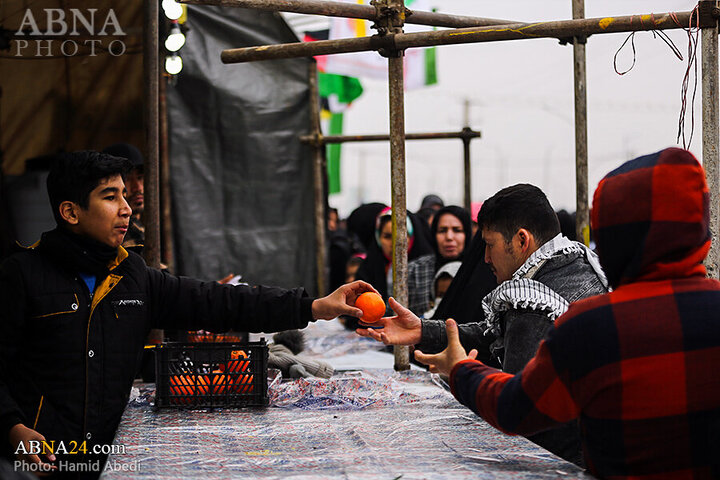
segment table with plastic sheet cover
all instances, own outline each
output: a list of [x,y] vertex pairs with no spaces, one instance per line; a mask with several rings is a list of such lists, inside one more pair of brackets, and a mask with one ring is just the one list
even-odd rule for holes
[[577,467],[557,457],[522,437],[508,436],[496,430],[454,399],[438,376],[419,369],[403,372],[392,372],[393,356],[379,344],[346,331],[336,322],[321,322],[307,328],[308,348],[303,354],[325,360],[337,369],[331,380],[303,379],[283,382],[271,369],[269,391],[270,407],[205,411],[171,410],[156,411],[152,406],[152,384],[142,385],[133,394],[123,417],[114,444],[124,446],[125,453],[110,455],[103,479],[146,478],[158,479],[201,478],[205,480],[234,478],[261,479],[486,479],[592,478]]

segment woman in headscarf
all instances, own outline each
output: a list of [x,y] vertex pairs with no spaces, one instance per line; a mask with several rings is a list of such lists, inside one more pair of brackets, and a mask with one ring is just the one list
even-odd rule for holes
[[[496,278],[484,260],[486,244],[482,238],[481,231],[477,231],[472,241],[464,252],[462,264],[443,297],[442,301],[430,318],[445,320],[452,317],[458,324],[484,321],[484,313],[482,307],[482,299],[497,286]],[[489,365],[500,367],[499,363],[489,352],[489,346],[493,338],[489,336],[479,340],[485,347],[479,349],[478,359]]]
[[433,298],[432,286],[435,275],[442,266],[449,262],[463,260],[465,248],[472,236],[471,222],[469,213],[463,208],[458,206],[447,206],[438,210],[431,225],[431,237],[433,252],[408,263],[408,308],[419,317],[430,308]]
[[361,205],[354,210],[347,219],[347,231],[339,228],[335,231],[328,231],[330,278],[330,290],[333,291],[341,285],[345,283],[348,271],[349,263],[353,263],[355,270],[351,271],[354,277],[360,259],[356,258],[350,262],[354,255],[360,254],[364,256],[370,242],[374,242],[374,231],[375,221],[378,213],[386,207],[381,203],[370,203]]

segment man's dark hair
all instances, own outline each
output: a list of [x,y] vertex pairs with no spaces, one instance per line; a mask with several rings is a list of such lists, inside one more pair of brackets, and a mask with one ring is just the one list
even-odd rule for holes
[[503,189],[484,202],[478,216],[478,224],[481,229],[486,228],[501,233],[506,242],[510,242],[517,231],[522,228],[526,229],[534,235],[539,245],[544,244],[560,233],[560,227],[558,219],[545,194],[538,187],[528,184],[517,184]]
[[62,225],[64,221],[59,212],[59,205],[64,201],[71,201],[78,204],[81,208],[86,209],[89,205],[89,195],[100,183],[104,179],[117,175],[126,175],[133,167],[131,162],[126,159],[112,156],[94,151],[81,151],[70,153],[62,153],[55,156],[50,172],[47,178],[47,189],[53,214],[58,225]]
[[144,167],[144,159],[140,151],[133,145],[126,143],[117,143],[107,147],[101,151],[101,153],[110,155],[116,157],[128,159],[132,165],[132,167],[140,173],[143,173]]

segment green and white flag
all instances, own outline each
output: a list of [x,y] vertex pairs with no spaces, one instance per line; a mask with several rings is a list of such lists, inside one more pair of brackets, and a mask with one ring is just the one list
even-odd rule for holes
[[[318,85],[320,97],[327,99],[327,110],[323,109],[323,119],[328,121],[323,124],[323,131],[328,135],[341,135],[343,131],[343,113],[351,103],[364,92],[360,81],[356,78],[333,74],[318,72]],[[329,144],[326,151],[327,155],[328,189],[329,194],[341,192],[340,167],[341,144]]]
[[[388,71],[387,59],[381,56],[376,51],[329,55],[325,67],[325,72],[361,78],[370,78],[387,79]],[[406,89],[414,89],[437,83],[436,62],[436,47],[406,49],[404,58],[405,70],[404,84]],[[376,32],[371,29],[371,22],[359,19],[349,19],[336,17],[331,20],[329,39],[335,39],[370,36]],[[407,8],[423,11],[431,11],[428,0],[406,0]],[[404,30],[408,33],[430,30],[428,26],[406,24]],[[369,0],[342,0],[350,3],[369,4]]]

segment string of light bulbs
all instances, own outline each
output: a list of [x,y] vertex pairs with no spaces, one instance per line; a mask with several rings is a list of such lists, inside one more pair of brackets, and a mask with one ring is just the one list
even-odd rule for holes
[[173,75],[179,74],[183,66],[182,59],[178,53],[185,43],[185,36],[181,28],[181,24],[186,20],[186,6],[179,3],[175,0],[162,0],[162,8],[165,15],[170,21],[170,30],[164,44],[165,48],[168,53],[165,60],[165,69],[168,74]]

